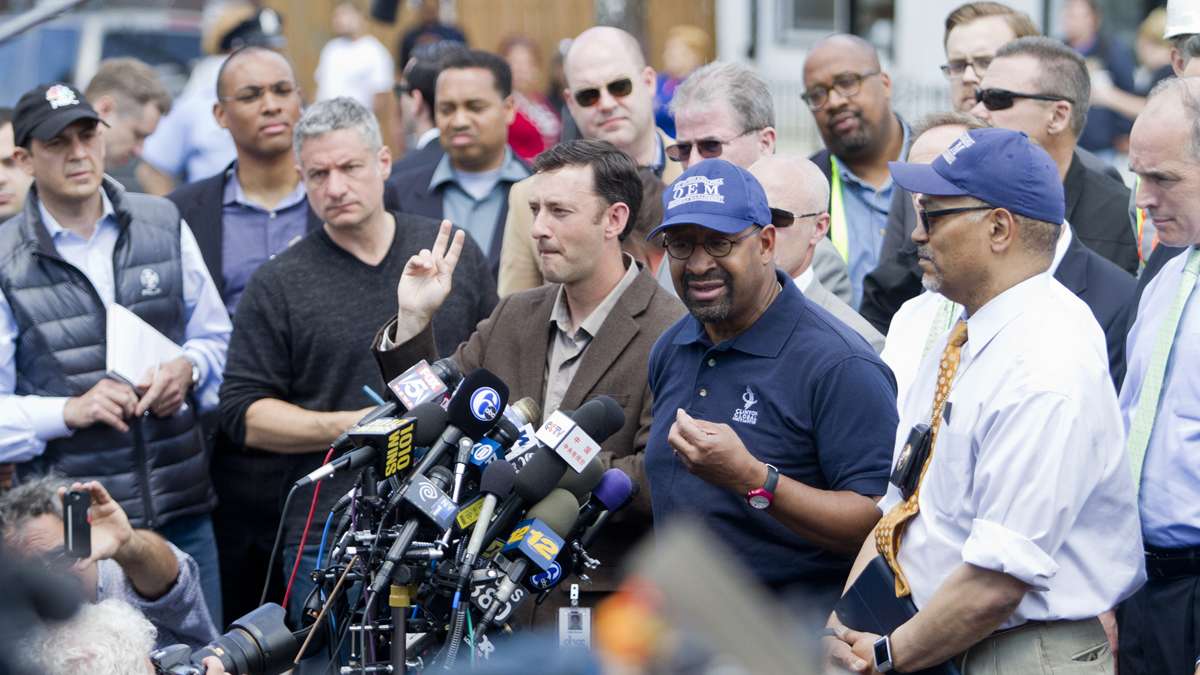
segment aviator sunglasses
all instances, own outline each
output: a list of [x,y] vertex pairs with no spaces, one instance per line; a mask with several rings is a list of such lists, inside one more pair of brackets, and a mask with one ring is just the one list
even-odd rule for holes
[[[594,87],[581,89],[573,93],[576,103],[582,107],[591,107],[597,104],[600,99],[601,93],[600,88]],[[608,83],[604,88],[615,98],[622,98],[627,96],[632,92],[633,84],[631,78],[626,77]]]

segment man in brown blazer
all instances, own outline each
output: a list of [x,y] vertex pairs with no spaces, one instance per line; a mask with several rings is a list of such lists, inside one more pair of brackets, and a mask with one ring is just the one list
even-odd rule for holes
[[[637,39],[621,29],[605,26],[589,28],[574,39],[564,61],[564,74],[568,85],[563,96],[583,138],[608,141],[628,155],[640,166],[650,168],[669,185],[682,171],[682,165],[666,156],[666,148],[675,142],[655,126],[653,102],[656,78],[655,70],[647,64]],[[501,297],[548,282],[539,266],[539,254],[530,237],[532,222],[529,209],[509,208],[499,263],[498,291]],[[529,201],[531,180],[527,179],[512,185],[508,202],[519,207]]]
[[[643,190],[633,159],[605,141],[583,140],[560,144],[536,158],[527,201],[512,208],[533,213],[531,233],[548,285],[507,296],[452,357],[463,372],[485,367],[510,386],[510,400],[530,396],[541,405],[544,418],[557,409],[575,409],[592,397],[605,393],[615,399],[625,412],[625,425],[603,443],[600,457],[606,468],[616,467],[626,472],[640,487],[637,499],[608,526],[591,552],[604,563],[583,591],[604,592],[614,590],[615,570],[625,552],[648,531],[651,523],[649,491],[643,465],[643,453],[650,426],[651,397],[647,382],[648,355],[659,335],[686,312],[680,302],[657,283],[650,273],[621,251],[620,240],[631,233]],[[461,231],[452,238],[445,222],[432,250],[411,257],[398,284],[398,316],[381,329],[373,345],[386,382],[420,360],[436,358],[430,318],[450,291],[452,275],[464,242]],[[558,591],[537,611],[539,621],[557,616],[556,606],[565,606],[565,594]],[[571,580],[564,580],[559,589],[568,589]]]

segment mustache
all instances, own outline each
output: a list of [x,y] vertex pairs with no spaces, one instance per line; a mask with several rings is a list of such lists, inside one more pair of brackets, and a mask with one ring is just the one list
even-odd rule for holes
[[917,247],[917,255],[918,259],[928,259],[932,260],[933,254],[931,247],[927,245],[921,245]]
[[731,275],[725,270],[719,268],[715,268],[702,275],[697,275],[689,272],[685,269],[682,276],[682,280],[685,286],[693,281],[698,282],[704,282],[719,281],[728,284],[731,280]]

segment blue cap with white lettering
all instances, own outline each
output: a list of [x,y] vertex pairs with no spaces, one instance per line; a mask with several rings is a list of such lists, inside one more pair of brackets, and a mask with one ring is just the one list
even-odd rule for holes
[[1057,166],[1045,150],[1031,141],[1023,132],[996,128],[970,130],[958,138],[930,164],[888,162],[895,183],[908,191],[933,196],[971,196],[988,204],[1037,220],[1052,223],[1063,223],[1065,216],[1065,196]]
[[723,159],[714,158],[704,160],[692,166],[665,189],[663,195],[664,221],[647,236],[648,240],[666,228],[678,225],[693,224],[727,234],[736,234],[751,225],[766,225],[771,223],[771,215],[766,196],[761,184],[747,171]]

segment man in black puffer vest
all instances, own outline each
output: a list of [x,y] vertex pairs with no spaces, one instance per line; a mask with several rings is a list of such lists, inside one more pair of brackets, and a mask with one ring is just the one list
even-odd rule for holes
[[[62,83],[40,86],[22,96],[14,115],[15,157],[34,182],[21,213],[0,227],[0,462],[18,462],[21,476],[53,471],[80,480],[99,479],[120,503],[134,527],[155,529],[197,560],[209,608],[220,617],[218,574],[210,513],[216,501],[209,478],[208,459],[197,425],[197,411],[216,402],[231,326],[193,237],[174,205],[164,199],[126,192],[119,184],[103,176],[104,147],[98,115],[77,90]],[[119,303],[183,348],[183,356],[160,363],[133,386],[106,376],[106,307]]]

